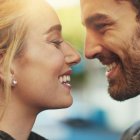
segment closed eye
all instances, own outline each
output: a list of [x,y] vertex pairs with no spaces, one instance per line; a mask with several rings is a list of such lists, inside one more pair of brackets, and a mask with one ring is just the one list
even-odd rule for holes
[[64,40],[58,41],[60,40],[56,40],[49,42],[54,45],[56,48],[60,47],[63,41]]
[[115,23],[95,23],[93,26],[94,30],[100,32],[100,33],[104,33],[109,30],[112,29],[112,28],[114,24]]
[[100,30],[105,28],[110,24],[103,23],[101,24],[95,24],[94,27],[96,30]]

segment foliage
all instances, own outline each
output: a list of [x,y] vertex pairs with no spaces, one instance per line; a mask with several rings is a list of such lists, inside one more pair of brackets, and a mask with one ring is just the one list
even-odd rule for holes
[[80,8],[78,7],[71,7],[69,8],[63,8],[58,10],[57,12],[59,16],[61,23],[63,27],[63,35],[65,39],[66,40],[72,44],[76,49],[82,53],[83,52],[84,40],[84,29],[82,24],[81,23],[81,17]]

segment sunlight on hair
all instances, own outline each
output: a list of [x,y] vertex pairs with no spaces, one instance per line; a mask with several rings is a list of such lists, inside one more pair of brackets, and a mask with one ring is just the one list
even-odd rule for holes
[[79,0],[46,0],[48,3],[56,8],[69,7],[76,6],[74,5],[79,5]]

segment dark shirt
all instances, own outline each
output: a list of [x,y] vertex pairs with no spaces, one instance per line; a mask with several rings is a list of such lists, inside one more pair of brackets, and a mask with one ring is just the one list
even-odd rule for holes
[[[7,133],[3,131],[0,130],[0,140],[15,140],[15,139],[11,137],[13,136],[11,136]],[[28,140],[48,140],[43,137],[33,132],[31,132],[29,137]]]
[[121,138],[121,140],[140,140],[140,121],[139,121],[134,124],[124,132]]

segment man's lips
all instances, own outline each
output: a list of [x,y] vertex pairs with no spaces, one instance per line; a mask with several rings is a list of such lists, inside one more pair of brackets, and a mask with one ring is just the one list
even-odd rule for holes
[[116,54],[112,54],[111,56],[111,54],[107,56],[103,55],[100,55],[98,58],[101,63],[106,66],[106,74],[104,74],[108,77],[106,78],[112,78],[116,76],[117,76],[117,71],[119,67],[118,67],[120,63],[120,59],[119,58]]
[[112,78],[117,75],[117,71],[116,71],[119,65],[120,64],[118,64],[114,62],[112,64],[105,66],[107,67],[106,74],[105,74],[107,78],[111,79]]

